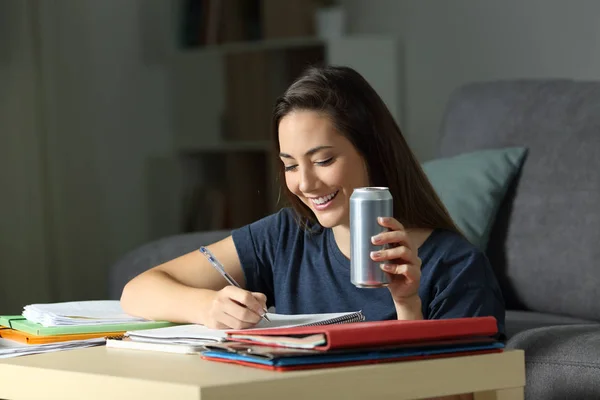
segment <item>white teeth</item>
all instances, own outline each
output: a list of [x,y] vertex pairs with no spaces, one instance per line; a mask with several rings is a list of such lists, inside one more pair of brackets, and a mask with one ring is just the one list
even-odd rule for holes
[[317,198],[315,199],[311,199],[315,204],[320,205],[325,203],[331,200],[337,193],[337,191],[327,196]]

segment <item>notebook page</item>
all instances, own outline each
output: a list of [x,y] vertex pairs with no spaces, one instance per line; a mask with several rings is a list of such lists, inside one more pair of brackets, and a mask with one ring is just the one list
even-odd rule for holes
[[107,338],[106,343],[106,348],[119,348],[139,350],[153,351],[183,354],[196,354],[202,351],[205,343],[199,343],[189,344],[157,342],[139,341],[135,341],[130,338],[116,338]]
[[142,330],[138,330],[126,332],[126,335],[135,340],[139,338],[150,342],[173,341],[171,342],[186,343],[200,340],[203,341],[220,341],[226,338],[226,330],[221,330],[208,328],[202,325],[189,324],[187,325],[179,325],[163,328]]
[[271,320],[269,321],[261,320],[255,327],[247,330],[257,329],[276,328],[297,327],[318,324],[324,324],[333,323],[340,320],[344,321],[351,318],[362,319],[362,314],[359,312],[350,312],[348,313],[332,313],[310,314],[304,314],[288,315],[272,313],[267,313],[267,317]]
[[124,312],[118,300],[97,300],[95,301],[81,301],[41,304],[34,304],[25,306],[25,310],[31,310],[45,314],[52,314],[56,316],[71,317],[94,318],[104,318],[111,319],[116,318],[129,319],[134,318]]
[[[222,341],[226,339],[228,330],[221,330],[208,328],[202,325],[187,324],[155,329],[140,330],[130,331],[125,334],[133,340],[148,341],[156,342],[193,343],[197,341]],[[293,327],[317,324],[323,324],[332,323],[338,320],[362,319],[362,313],[358,312],[352,312],[350,313],[334,313],[312,314],[287,315],[272,313],[267,314],[270,321],[261,320],[255,327],[246,330],[272,328]]]
[[75,340],[71,341],[34,345],[23,344],[10,340],[0,338],[0,359],[33,354],[37,354],[72,349],[104,345],[106,339],[102,338],[98,338],[83,340]]
[[125,322],[144,321],[144,319],[131,316],[125,313],[117,300],[99,300],[97,301],[84,301],[26,305],[23,312],[23,316],[29,320],[47,326],[75,325],[118,323]]

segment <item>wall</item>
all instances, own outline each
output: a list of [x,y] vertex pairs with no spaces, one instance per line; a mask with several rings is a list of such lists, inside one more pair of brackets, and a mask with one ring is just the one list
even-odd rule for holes
[[[168,50],[170,3],[160,0],[64,0],[57,2],[35,1],[0,1],[0,39],[0,58],[0,259],[0,303],[6,313],[30,301],[44,301],[55,293],[59,299],[103,298],[108,267],[118,256],[151,238],[147,175],[149,160],[171,148],[171,128],[168,78],[163,57]],[[600,2],[589,0],[506,0],[502,2],[487,0],[343,0],[348,7],[350,32],[392,34],[401,38],[405,48],[405,98],[403,127],[412,146],[423,161],[434,156],[440,119],[449,93],[460,84],[473,80],[525,77],[564,77],[598,79],[600,74],[600,27],[595,18],[600,14]]]
[[0,305],[4,313],[20,312],[22,306],[32,302],[105,298],[108,269],[112,262],[129,250],[151,239],[149,186],[150,160],[169,152],[171,145],[171,128],[167,72],[164,65],[168,42],[171,3],[158,0],[64,0],[53,2],[24,0],[0,2],[0,183]]
[[48,158],[51,218],[53,233],[51,247],[56,250],[55,260],[60,299],[103,298],[106,294],[106,278],[109,265],[127,251],[148,240],[148,220],[147,165],[148,159],[169,149],[171,140],[166,73],[160,62],[160,52],[154,52],[145,34],[150,32],[144,24],[154,14],[145,12],[147,6],[161,5],[156,1],[84,0],[69,0],[53,3],[39,2],[43,69],[45,76],[44,105],[47,112]]
[[524,78],[551,78],[600,79],[600,25],[598,21],[600,2],[593,0],[506,0],[502,1],[484,0],[455,0],[449,1],[415,0],[343,0],[348,9],[350,32],[393,34],[401,37],[405,47],[406,72],[405,79],[405,110],[406,120],[403,127],[410,143],[420,159],[425,160],[435,156],[440,121],[446,101],[452,90],[469,81],[478,80]]
[[37,65],[33,49],[34,39],[30,17],[32,10],[30,1],[1,1],[0,6],[0,305],[2,314],[20,313],[24,301],[46,301],[51,297],[52,288],[49,283],[48,256],[46,245],[44,190],[43,162],[42,158],[44,139],[39,130],[41,123],[38,104],[39,82],[37,78]]

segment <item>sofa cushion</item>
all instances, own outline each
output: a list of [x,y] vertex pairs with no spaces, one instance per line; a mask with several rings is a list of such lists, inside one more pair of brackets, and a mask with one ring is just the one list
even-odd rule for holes
[[488,255],[498,275],[508,307],[572,316],[584,319],[600,320],[600,174],[600,82],[587,82],[567,80],[521,80],[469,84],[456,90],[450,98],[442,125],[440,158],[485,148],[523,146],[528,149],[527,158],[511,190],[512,197],[507,197],[490,235]]
[[508,349],[521,349],[525,351],[526,377],[525,398],[534,400],[539,399],[549,400],[560,399],[595,399],[600,398],[600,324],[581,325],[546,327],[525,331],[512,338],[507,344]]
[[508,339],[525,330],[543,327],[560,325],[587,324],[596,323],[593,321],[557,315],[540,313],[528,311],[520,311],[510,310],[506,312],[506,335]]
[[484,251],[487,245],[489,234],[497,212],[510,184],[520,168],[526,152],[522,147],[501,149],[487,149],[429,161],[423,164],[423,168],[438,195],[456,224],[470,242]]

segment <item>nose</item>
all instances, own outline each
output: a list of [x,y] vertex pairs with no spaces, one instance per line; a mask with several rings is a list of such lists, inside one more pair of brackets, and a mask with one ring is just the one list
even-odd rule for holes
[[301,192],[306,193],[311,193],[316,186],[316,182],[317,180],[315,175],[311,168],[303,168],[300,172],[300,177],[299,188]]

